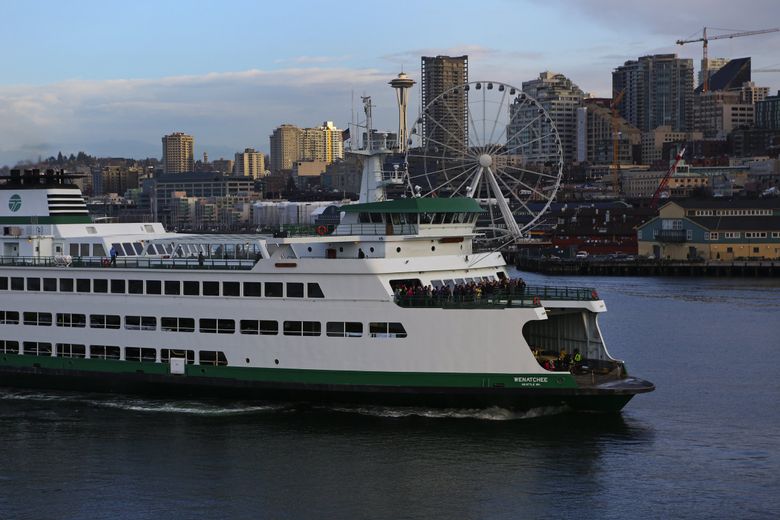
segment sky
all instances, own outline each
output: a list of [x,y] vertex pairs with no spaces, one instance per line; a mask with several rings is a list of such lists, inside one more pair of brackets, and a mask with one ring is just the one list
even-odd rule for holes
[[[562,73],[594,96],[611,97],[611,71],[625,61],[649,54],[670,53],[693,59],[698,71],[702,44],[675,45],[675,40],[699,37],[705,24],[710,35],[780,26],[780,0],[649,0],[419,0],[318,2],[299,0],[272,2],[228,0],[146,0],[120,1],[3,0],[3,27],[0,38],[0,166],[62,153],[83,151],[92,155],[141,158],[161,156],[161,136],[178,130],[194,136],[196,157],[231,158],[234,153],[249,147],[269,152],[269,134],[283,122],[309,128],[330,120],[343,129],[360,110],[360,95],[373,97],[375,127],[393,132],[398,124],[395,94],[387,84],[400,70],[419,81],[421,55],[469,55],[469,80],[498,81],[519,87],[545,70]],[[780,68],[780,32],[757,36],[710,41],[710,57],[753,57],[753,68]],[[780,73],[754,73],[753,80],[774,94],[780,89]],[[418,112],[420,90],[415,87],[410,96],[410,114]]]

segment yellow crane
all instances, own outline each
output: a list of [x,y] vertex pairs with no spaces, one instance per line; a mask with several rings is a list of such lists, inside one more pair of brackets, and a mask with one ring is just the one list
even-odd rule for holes
[[697,42],[703,42],[702,65],[703,84],[702,91],[707,93],[709,84],[708,63],[708,44],[709,40],[726,39],[770,33],[780,31],[780,28],[774,28],[750,31],[738,32],[713,36],[708,36],[707,31],[708,27],[704,27],[702,37],[700,38],[685,40],[677,40],[676,43],[680,45]]

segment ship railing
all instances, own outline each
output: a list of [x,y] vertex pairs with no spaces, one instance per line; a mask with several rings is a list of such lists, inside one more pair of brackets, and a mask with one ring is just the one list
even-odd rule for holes
[[399,295],[395,297],[395,302],[402,307],[458,308],[495,308],[518,307],[536,307],[542,305],[542,300],[548,300],[591,301],[599,299],[596,291],[590,288],[564,287],[541,287],[527,286],[511,291],[501,291],[489,293],[483,292],[479,294],[433,295]]
[[254,259],[236,259],[204,258],[202,262],[197,258],[130,257],[117,257],[115,266],[111,265],[110,259],[103,257],[72,257],[68,262],[64,262],[62,257],[0,257],[0,266],[78,268],[113,268],[154,269],[249,270],[257,263]]

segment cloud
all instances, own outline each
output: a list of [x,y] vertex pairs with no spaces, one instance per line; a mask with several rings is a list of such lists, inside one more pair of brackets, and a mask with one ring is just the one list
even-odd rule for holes
[[[23,160],[35,160],[40,155],[82,151],[118,156],[160,156],[160,137],[175,130],[188,132],[194,136],[198,155],[208,148],[239,151],[248,146],[268,150],[268,137],[276,126],[284,122],[313,127],[328,119],[343,127],[350,121],[352,93],[373,95],[378,123],[386,122],[391,130],[395,120],[395,103],[393,91],[387,84],[394,74],[370,68],[354,69],[339,67],[295,67],[278,70],[252,70],[146,79],[117,79],[102,81],[71,80],[42,86],[18,85],[0,87],[0,135],[4,136],[0,146],[0,164],[11,164]],[[122,149],[126,143],[132,143],[131,150]]]

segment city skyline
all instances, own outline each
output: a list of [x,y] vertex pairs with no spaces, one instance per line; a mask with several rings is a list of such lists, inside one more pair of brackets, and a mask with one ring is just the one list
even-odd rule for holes
[[[394,91],[386,84],[402,70],[420,82],[420,56],[468,54],[471,80],[499,80],[517,86],[547,70],[565,75],[593,96],[610,96],[612,70],[626,62],[647,54],[674,53],[693,60],[698,72],[701,44],[674,45],[676,38],[696,37],[704,25],[744,30],[769,28],[780,16],[780,4],[768,1],[751,2],[751,10],[734,3],[693,1],[681,5],[665,0],[642,6],[627,6],[611,0],[585,2],[495,1],[479,3],[428,1],[423,7],[405,4],[407,14],[387,10],[386,4],[344,6],[337,11],[309,2],[287,2],[283,5],[255,5],[249,2],[207,3],[183,10],[176,1],[162,5],[142,1],[120,6],[85,1],[73,6],[53,2],[13,3],[7,6],[8,28],[0,37],[8,51],[0,57],[0,66],[5,73],[0,80],[0,165],[82,150],[95,156],[160,157],[159,136],[180,131],[196,137],[195,157],[228,158],[250,146],[268,154],[270,133],[284,122],[307,128],[329,119],[342,128],[360,111],[360,95],[372,95],[377,128],[394,131],[398,123]],[[780,32],[758,36],[710,42],[710,57],[752,57],[754,69],[779,67]],[[775,94],[780,86],[780,73],[755,74],[753,80]],[[419,82],[410,92],[409,119],[419,110]]]

